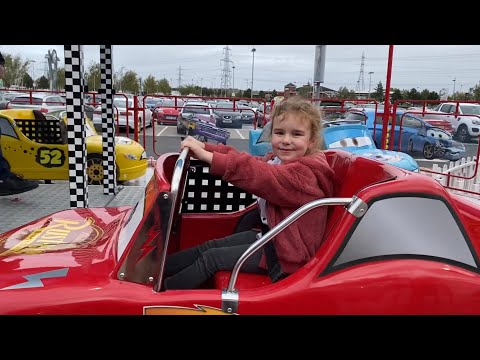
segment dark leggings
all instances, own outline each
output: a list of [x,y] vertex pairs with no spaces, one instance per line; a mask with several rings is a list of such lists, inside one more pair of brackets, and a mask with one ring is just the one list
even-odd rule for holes
[[[190,289],[197,288],[217,272],[221,270],[232,270],[236,262],[249,246],[257,240],[255,231],[245,231],[222,238],[208,241],[199,245],[168,256],[166,260],[165,274],[166,278],[164,282],[165,289]],[[242,272],[266,274],[266,270],[258,267],[263,251],[259,249],[247,259],[243,264],[241,268]]]

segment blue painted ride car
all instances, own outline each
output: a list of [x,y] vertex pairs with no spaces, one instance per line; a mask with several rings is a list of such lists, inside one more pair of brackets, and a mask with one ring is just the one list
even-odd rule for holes
[[[377,149],[373,140],[366,126],[356,121],[351,122],[345,121],[335,121],[331,122],[324,122],[323,127],[324,149],[340,149],[366,157],[384,162],[408,170],[418,172],[419,167],[416,161],[409,155],[405,153],[393,151]],[[270,141],[271,125],[269,121],[262,130],[250,130],[249,137],[249,151],[252,155],[261,156],[272,150]]]
[[[426,159],[441,158],[454,161],[462,158],[465,154],[465,148],[463,144],[452,139],[451,135],[443,130],[430,124],[426,121],[415,115],[402,110],[397,110],[396,115],[396,123],[393,135],[393,149],[397,151],[408,152],[408,153],[421,152]],[[355,110],[346,113],[344,119],[347,121],[366,121],[366,125],[375,142],[378,147],[382,142],[383,112],[378,111],[375,115],[375,109],[368,109],[366,108],[361,111]],[[392,122],[391,114],[389,117],[389,126]]]

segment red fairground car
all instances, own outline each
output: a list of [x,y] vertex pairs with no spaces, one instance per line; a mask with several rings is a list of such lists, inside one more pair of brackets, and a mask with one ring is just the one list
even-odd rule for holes
[[[429,177],[340,150],[325,151],[329,162],[336,172],[335,197],[316,200],[303,206],[261,238],[241,257],[232,272],[219,272],[200,289],[164,291],[161,286],[165,259],[169,253],[190,247],[213,238],[252,228],[255,222],[255,197],[211,175],[205,163],[189,158],[185,149],[181,154],[164,154],[157,161],[155,174],[146,188],[143,199],[134,207],[77,209],[59,212],[0,235],[0,314],[186,314],[190,315],[219,314],[480,314],[480,277],[479,272],[480,208],[474,203],[449,193],[438,183]],[[303,214],[318,206],[329,206],[329,217],[323,242],[313,259],[298,271],[272,285],[267,276],[239,272],[245,259]]]

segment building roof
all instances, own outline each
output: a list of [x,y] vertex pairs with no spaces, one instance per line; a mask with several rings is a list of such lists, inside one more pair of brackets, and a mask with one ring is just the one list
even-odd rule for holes
[[323,86],[320,86],[320,91],[323,92],[339,92],[336,90],[332,90],[334,89],[327,88]]

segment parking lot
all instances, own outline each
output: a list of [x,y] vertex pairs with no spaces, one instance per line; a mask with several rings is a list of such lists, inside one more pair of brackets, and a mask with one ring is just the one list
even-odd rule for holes
[[[139,136],[139,142],[143,144],[147,151],[147,155],[155,157],[162,153],[179,151],[179,147],[182,135],[177,134],[176,126],[168,126],[155,124],[154,127],[147,127],[145,134],[145,144],[143,138],[144,136],[140,131]],[[253,129],[253,126],[243,125],[242,129],[227,129],[230,134],[227,144],[233,146],[241,151],[248,151],[248,147],[249,131]],[[437,164],[441,166],[450,162],[444,159],[436,159],[428,160],[422,157],[422,153],[412,154],[420,167],[431,168],[433,164]],[[464,143],[466,151],[466,158],[475,156],[478,148],[478,143],[472,142],[470,143]],[[129,137],[133,138],[133,133],[129,133]],[[155,138],[155,145],[152,143]],[[155,137],[152,136],[155,132]]]

